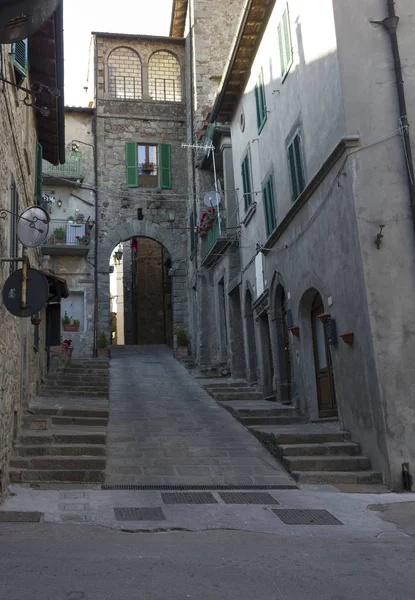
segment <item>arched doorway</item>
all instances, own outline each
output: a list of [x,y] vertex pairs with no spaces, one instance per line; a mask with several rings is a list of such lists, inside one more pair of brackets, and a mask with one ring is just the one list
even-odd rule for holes
[[318,406],[319,418],[337,417],[338,414],[331,356],[324,324],[319,317],[324,313],[324,308],[322,299],[318,291],[314,298],[311,309],[311,317],[313,344],[314,359],[316,382]]
[[277,287],[275,295],[275,318],[277,338],[277,371],[279,375],[277,398],[284,404],[292,404],[292,384],[293,380],[292,373],[292,362],[290,342],[288,327],[287,314],[286,295],[283,287],[280,283]]
[[246,344],[248,375],[248,381],[252,383],[256,382],[258,378],[257,367],[257,357],[255,335],[255,328],[252,304],[252,296],[250,291],[246,289],[245,298],[245,310],[246,332]]
[[[169,254],[160,242],[144,237],[135,237],[119,245],[123,248],[114,253],[114,261],[115,273],[118,279],[121,272],[122,282],[118,287],[118,299],[122,293],[123,302],[122,307],[118,306],[118,312],[123,311],[123,337],[117,328],[116,335],[112,337],[118,345],[128,344],[146,345],[165,344],[171,347],[173,342],[172,321],[172,293],[171,272],[172,262]],[[117,262],[117,254],[122,256]],[[121,321],[118,317],[117,324]]]

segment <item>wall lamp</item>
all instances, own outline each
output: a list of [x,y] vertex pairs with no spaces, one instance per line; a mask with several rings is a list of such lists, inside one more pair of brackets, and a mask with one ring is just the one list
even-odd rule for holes
[[60,209],[62,206],[62,200],[59,198],[57,201],[57,205]]
[[167,221],[170,222],[174,222],[175,220],[176,211],[173,209],[167,209]]
[[117,250],[114,254],[114,259],[119,265],[121,261],[123,256],[123,252],[121,250]]

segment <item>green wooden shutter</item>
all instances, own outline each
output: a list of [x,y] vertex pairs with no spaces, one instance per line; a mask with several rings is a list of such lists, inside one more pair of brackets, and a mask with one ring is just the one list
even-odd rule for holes
[[245,211],[248,209],[252,201],[251,188],[250,168],[249,161],[249,157],[248,153],[245,157],[241,168],[242,172],[242,176],[244,197],[244,203]]
[[288,151],[288,156],[290,175],[292,187],[293,199],[295,201],[305,188],[305,176],[301,144],[301,139],[300,134],[297,134],[289,146]]
[[255,97],[256,107],[257,123],[258,129],[260,128],[261,124],[260,103],[259,94],[259,84],[258,81],[255,87]]
[[25,39],[12,44],[12,58],[13,64],[15,68],[21,75],[25,77],[28,71],[28,41],[29,40]]
[[281,73],[281,77],[284,78],[288,72],[290,66],[291,66],[293,57],[292,48],[290,25],[289,19],[288,4],[287,7],[283,14],[281,21],[278,27],[278,39],[280,55]]
[[168,144],[159,144],[160,162],[160,187],[163,189],[171,189],[171,146]]
[[134,142],[126,142],[125,145],[126,172],[126,182],[128,187],[138,187],[138,153],[137,144]]
[[256,110],[257,114],[257,120],[258,132],[260,132],[266,120],[267,116],[266,108],[265,91],[264,84],[263,73],[262,69],[261,69],[255,89]]
[[43,186],[42,175],[42,170],[43,150],[42,145],[38,142],[36,142],[35,168],[35,196],[39,205],[42,199]]
[[272,233],[276,226],[276,222],[274,201],[274,197],[273,186],[271,177],[270,176],[263,190],[263,195],[265,215],[267,237]]
[[283,26],[282,21],[281,21],[278,27],[278,38],[280,57],[281,77],[283,77],[285,73],[285,64],[284,45],[284,41]]

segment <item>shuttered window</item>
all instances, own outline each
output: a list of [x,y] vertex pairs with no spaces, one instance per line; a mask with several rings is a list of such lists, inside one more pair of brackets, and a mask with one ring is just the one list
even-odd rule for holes
[[250,166],[249,153],[247,153],[242,163],[241,169],[242,175],[243,188],[244,198],[244,206],[246,212],[252,202],[252,194],[251,177]]
[[255,89],[256,110],[257,118],[257,122],[258,132],[261,131],[267,118],[267,113],[264,82],[263,74],[263,70],[261,69]]
[[292,198],[294,202],[297,199],[304,189],[306,185],[303,156],[301,138],[300,132],[298,130],[288,147],[288,159],[291,183],[292,191]]
[[168,144],[159,144],[160,168],[160,187],[163,189],[171,189],[171,146]]
[[35,167],[35,197],[38,204],[40,204],[42,199],[43,184],[42,179],[42,168],[43,150],[42,145],[38,142],[36,142]]
[[[126,175],[126,182],[128,187],[138,187],[139,183],[139,175],[140,177],[140,187],[155,187],[154,183],[150,185],[150,181],[154,178],[157,185],[157,181],[162,189],[171,189],[171,146],[168,144],[159,144],[158,149],[158,158],[159,164],[151,162],[156,159],[157,153],[155,152],[150,156],[146,149],[154,148],[156,151],[158,146],[153,146],[139,145],[134,142],[126,142],[125,147]],[[146,151],[144,156],[139,159],[138,152],[139,148]],[[159,180],[157,180],[157,175],[159,175]],[[155,158],[152,158],[153,154]]]
[[28,39],[23,40],[19,41],[12,44],[12,61],[15,69],[22,78],[26,77],[28,70]]
[[264,206],[266,227],[267,237],[273,232],[276,226],[276,221],[274,199],[274,193],[272,181],[272,177],[269,177],[264,186],[263,191],[263,200]]
[[278,28],[278,39],[280,56],[281,72],[281,77],[283,81],[288,73],[293,61],[293,56],[291,36],[290,26],[288,5],[287,5]]

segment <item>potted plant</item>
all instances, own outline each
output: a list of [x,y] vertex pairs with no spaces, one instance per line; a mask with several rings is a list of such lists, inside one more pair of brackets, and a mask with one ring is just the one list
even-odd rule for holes
[[143,163],[142,162],[141,167],[142,171],[146,173],[151,173],[154,169],[155,168],[155,164],[153,162],[149,162],[147,161]]
[[64,243],[65,235],[65,231],[63,227],[59,227],[54,229],[53,234],[56,244],[62,244]]
[[78,332],[80,323],[77,319],[73,320],[71,316],[70,318],[65,310],[64,316],[62,319],[63,330],[67,332]]
[[88,227],[90,230],[94,227],[95,223],[95,221],[91,219],[90,219],[87,221]]
[[98,338],[98,341],[97,356],[103,358],[108,356],[107,340],[107,336],[105,332],[101,332]]
[[74,222],[74,219],[72,215],[71,215],[69,216],[68,217],[68,223],[71,224]]
[[71,357],[72,355],[72,340],[70,339],[66,339],[61,342],[61,350],[62,354],[67,355],[65,356]]
[[87,230],[83,236],[76,236],[76,239],[79,244],[79,245],[84,246],[89,245],[90,239],[90,234]]
[[188,348],[189,342],[186,333],[184,329],[179,329],[176,334],[177,346],[177,355],[182,357],[184,356],[188,356]]

